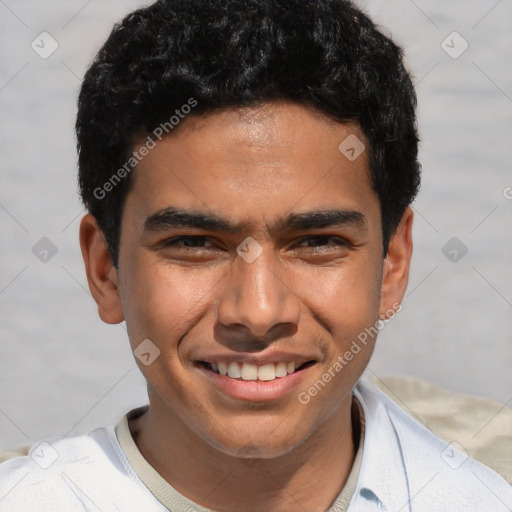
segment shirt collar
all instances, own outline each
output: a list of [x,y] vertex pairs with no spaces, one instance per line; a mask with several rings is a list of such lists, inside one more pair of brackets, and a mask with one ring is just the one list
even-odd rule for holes
[[386,510],[391,511],[398,510],[409,512],[410,508],[410,495],[406,469],[401,446],[397,433],[388,415],[384,404],[366,377],[362,377],[354,389],[354,394],[361,404],[364,412],[366,425],[361,466],[357,487],[349,507],[350,512],[364,511],[366,512]]
[[131,434],[129,424],[129,420],[134,419],[142,415],[148,409],[147,405],[132,410],[124,416],[115,428],[116,435],[120,445],[125,455],[133,469],[139,478],[158,501],[169,510],[177,512],[197,511],[198,512],[210,512],[189,500],[175,489],[148,463],[139,450]]
[[[399,438],[386,410],[385,406],[374,386],[363,376],[354,389],[353,393],[361,405],[364,416],[364,432],[362,450],[362,458],[356,488],[348,507],[349,512],[397,511],[410,512],[410,496],[406,470]],[[165,506],[178,504],[197,505],[182,496],[158,475],[141,455],[129,431],[128,420],[142,414],[148,408],[145,406],[132,411],[126,415],[116,428],[120,443],[132,466],[145,484]],[[330,510],[336,510],[336,501]]]

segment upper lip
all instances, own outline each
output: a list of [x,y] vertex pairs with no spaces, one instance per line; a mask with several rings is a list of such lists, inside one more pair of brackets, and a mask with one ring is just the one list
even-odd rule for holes
[[226,362],[233,362],[251,364],[258,366],[262,366],[266,364],[281,362],[294,362],[298,365],[300,365],[310,361],[317,361],[316,357],[302,354],[273,351],[271,352],[257,354],[253,353],[245,353],[235,352],[221,354],[217,354],[201,357],[198,361],[209,363]]

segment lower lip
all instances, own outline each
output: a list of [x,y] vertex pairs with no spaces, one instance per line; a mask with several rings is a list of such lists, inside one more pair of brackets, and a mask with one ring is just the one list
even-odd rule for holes
[[197,368],[202,374],[217,386],[225,393],[234,398],[250,402],[265,402],[275,400],[284,396],[299,384],[304,379],[305,375],[314,365],[312,365],[283,377],[277,378],[271,381],[258,381],[260,380],[246,381],[233,379],[227,376],[221,375],[201,366]]

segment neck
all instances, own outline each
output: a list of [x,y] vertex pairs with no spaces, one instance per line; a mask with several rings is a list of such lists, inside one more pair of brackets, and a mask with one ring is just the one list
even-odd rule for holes
[[[229,455],[203,440],[193,432],[162,403],[150,399],[150,407],[145,414],[129,424],[135,442],[144,457],[171,486],[184,496],[205,508],[225,512],[236,512],[243,510],[250,512],[261,512],[271,510],[327,510],[341,491],[351,470],[359,438],[359,416],[350,394],[319,428],[302,443],[284,455],[269,459],[260,458],[244,459]],[[163,405],[166,414],[158,414]]]

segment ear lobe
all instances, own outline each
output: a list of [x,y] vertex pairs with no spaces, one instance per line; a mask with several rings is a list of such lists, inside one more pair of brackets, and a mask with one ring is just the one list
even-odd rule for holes
[[90,291],[97,304],[99,316],[105,323],[114,324],[122,322],[124,318],[118,287],[117,273],[107,249],[105,237],[94,216],[89,214],[83,217],[80,226],[80,244]]
[[383,274],[381,290],[380,317],[384,319],[390,316],[390,311],[395,311],[404,297],[408,282],[411,257],[413,247],[412,238],[413,212],[411,208],[407,208],[389,244],[388,251],[383,264]]

